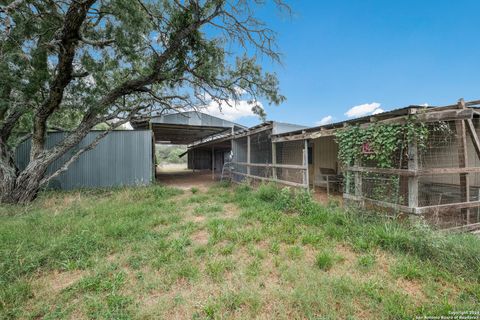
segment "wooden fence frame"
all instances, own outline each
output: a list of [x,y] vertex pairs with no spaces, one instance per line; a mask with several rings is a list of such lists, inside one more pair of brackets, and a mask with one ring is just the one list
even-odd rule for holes
[[[469,173],[480,173],[480,167],[468,167],[467,138],[467,130],[473,143],[475,151],[477,157],[480,158],[480,140],[477,134],[472,120],[474,113],[472,109],[466,109],[466,105],[471,105],[471,102],[466,104],[463,99],[460,99],[456,106],[441,107],[441,111],[434,111],[435,116],[429,116],[426,112],[422,118],[424,122],[441,121],[455,121],[457,132],[457,137],[459,168],[441,168],[419,169],[417,147],[415,143],[410,143],[408,147],[408,169],[381,168],[373,167],[365,167],[361,166],[357,163],[353,166],[345,167],[345,173],[353,172],[356,178],[360,173],[365,172],[396,175],[408,177],[408,205],[402,205],[373,199],[366,197],[360,192],[355,192],[355,194],[344,193],[343,198],[366,204],[366,203],[381,207],[393,209],[397,211],[411,214],[420,215],[433,211],[440,212],[455,209],[460,209],[466,214],[467,220],[467,224],[463,227],[468,229],[472,225],[470,208],[480,207],[480,200],[476,201],[470,201],[470,194]],[[445,204],[426,206],[419,206],[418,199],[418,178],[422,176],[431,175],[443,175],[446,174],[460,174],[461,201],[456,203]],[[355,178],[355,190],[361,188],[361,179]],[[390,123],[399,123],[395,121],[401,119],[403,122],[404,116],[397,119],[388,119],[383,122]],[[450,110],[447,108],[455,108],[458,110]],[[462,229],[458,227],[454,229]]]
[[[247,166],[247,173],[244,173],[236,171],[231,172],[235,175],[238,175],[250,178],[264,181],[268,181],[281,184],[297,187],[308,188],[308,177],[305,182],[305,177],[308,176],[308,166],[300,165],[276,164],[267,163],[263,164],[259,163],[237,162],[233,161],[232,164],[236,165]],[[275,172],[277,168],[282,168],[300,170],[304,170],[303,179],[303,183],[299,183],[280,179],[276,176],[276,172]],[[252,167],[272,168],[272,178],[252,175],[248,169]]]
[[[308,142],[306,139],[304,145],[302,159],[303,165],[279,164],[277,162],[276,142],[272,140],[271,144],[272,150],[272,163],[251,163],[251,136],[266,131],[271,131],[273,127],[272,123],[267,123],[266,125],[255,127],[251,130],[236,135],[232,139],[232,150],[233,148],[233,142],[237,139],[245,137],[247,138],[247,162],[232,161],[231,163],[235,165],[247,166],[247,173],[232,171],[232,174],[263,181],[268,181],[281,184],[309,189],[308,158]],[[278,179],[277,169],[288,169],[303,170],[302,183],[300,183]],[[264,177],[253,175],[251,173],[251,167],[255,167],[272,168],[272,177]]]

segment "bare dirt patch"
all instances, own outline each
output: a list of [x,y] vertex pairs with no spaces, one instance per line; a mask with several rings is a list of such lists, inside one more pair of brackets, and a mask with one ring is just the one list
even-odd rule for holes
[[335,249],[336,253],[340,255],[343,260],[344,263],[350,266],[356,263],[358,255],[350,248],[344,245],[337,245]]
[[215,184],[215,180],[212,179],[211,171],[200,171],[192,172],[192,170],[165,171],[157,168],[157,172],[156,177],[158,182],[162,184],[184,190],[189,190],[192,188],[196,188],[202,192],[206,192],[211,186]]
[[34,287],[37,287],[37,294],[39,295],[43,294],[48,295],[55,295],[74,284],[82,278],[87,273],[83,270],[61,271],[56,270],[52,272],[40,277],[35,283]]
[[421,301],[425,299],[425,296],[423,291],[422,286],[419,282],[400,278],[401,279],[397,279],[396,283],[397,287],[401,288],[403,291],[413,298],[421,300]]
[[205,221],[206,219],[206,217],[204,216],[193,216],[190,220],[195,223],[201,223]]
[[314,191],[312,193],[313,198],[318,202],[324,205],[326,205],[331,201],[335,201],[341,204],[343,203],[343,198],[341,194],[339,193],[330,193],[330,195],[328,195],[325,188],[316,187]]
[[201,245],[205,245],[208,243],[209,235],[207,231],[205,230],[200,230],[198,231],[197,231],[191,235],[191,240],[196,244]]
[[225,218],[234,218],[238,217],[240,213],[240,210],[236,205],[229,203],[224,205],[224,212],[222,213],[222,217]]

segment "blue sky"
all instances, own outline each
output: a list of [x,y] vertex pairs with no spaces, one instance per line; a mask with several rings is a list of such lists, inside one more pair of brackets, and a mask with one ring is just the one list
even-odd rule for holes
[[[265,106],[269,120],[295,123],[312,126],[325,117],[330,116],[333,121],[348,119],[345,113],[354,106],[368,104],[371,110],[388,110],[413,104],[441,105],[455,103],[461,96],[467,100],[480,99],[480,24],[478,20],[480,1],[399,1],[388,0],[380,1],[290,1],[293,12],[291,19],[281,16],[268,8],[259,13],[278,34],[278,44],[283,56],[283,65],[273,65],[267,60],[263,61],[265,68],[278,74],[282,92],[288,100],[280,106]],[[244,117],[235,120],[246,125],[254,125],[260,121],[254,117]]]

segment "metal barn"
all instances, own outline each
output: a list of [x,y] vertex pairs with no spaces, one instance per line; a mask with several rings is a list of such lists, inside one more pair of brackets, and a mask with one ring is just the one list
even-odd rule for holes
[[150,129],[153,133],[156,144],[165,144],[188,145],[190,149],[181,156],[188,155],[188,168],[194,170],[211,170],[219,172],[222,168],[224,163],[230,154],[231,148],[230,140],[228,139],[220,143],[209,144],[209,142],[218,140],[233,133],[247,128],[236,123],[213,116],[201,112],[191,111],[186,112],[166,114],[161,116],[152,118],[151,120],[133,121],[132,126],[136,129]]
[[[154,178],[152,133],[147,130],[132,131],[128,130],[113,131],[104,137],[95,148],[81,155],[79,159],[70,165],[69,169],[50,182],[50,188],[69,190],[79,188],[89,188],[140,185],[150,184]],[[17,165],[20,170],[26,167],[29,161],[31,141],[27,140],[17,148],[15,157]],[[61,132],[50,132],[47,138],[47,148],[51,148],[63,139],[67,133]],[[101,131],[91,131],[71,153],[91,143]],[[65,155],[48,167],[47,174],[53,172],[62,166],[69,157]]]

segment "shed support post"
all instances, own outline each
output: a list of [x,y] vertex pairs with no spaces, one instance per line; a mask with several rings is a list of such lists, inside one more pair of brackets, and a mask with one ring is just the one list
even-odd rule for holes
[[192,156],[192,168],[194,174],[195,172],[195,150],[197,149],[192,149],[192,154],[191,152]]
[[152,152],[152,177],[151,182],[157,181],[156,180],[157,175],[156,168],[157,168],[156,163],[156,153],[155,136],[153,130],[152,131]]
[[351,194],[350,190],[351,188],[351,173],[353,172],[347,169],[344,172],[345,184],[343,192],[345,194]]
[[276,180],[277,178],[277,167],[276,169],[277,161],[277,155],[276,150],[277,152],[276,143],[272,141],[272,178]]
[[[466,125],[464,120],[455,120],[456,127],[457,139],[458,151],[459,167],[464,168],[467,166],[468,162],[467,144],[466,137]],[[470,202],[469,178],[468,173],[460,173],[460,186],[461,202]],[[471,223],[470,222],[470,209],[466,208],[461,209],[462,214],[466,214],[467,224]],[[465,109],[465,103],[463,99],[460,99],[458,103],[458,109]]]
[[251,169],[250,165],[251,161],[251,137],[249,134],[247,137],[247,174],[250,175],[251,173]]
[[211,167],[212,171],[212,180],[216,179],[215,178],[215,158],[214,147],[213,145],[211,150],[212,154],[212,163]]
[[[411,208],[418,208],[418,176],[412,176],[408,178],[408,206]],[[408,145],[408,169],[418,171],[418,147],[416,141],[411,141]]]
[[309,181],[308,162],[308,141],[306,138],[304,141],[303,160],[303,164],[304,168],[303,173],[303,184],[304,184],[306,189],[309,190]]

